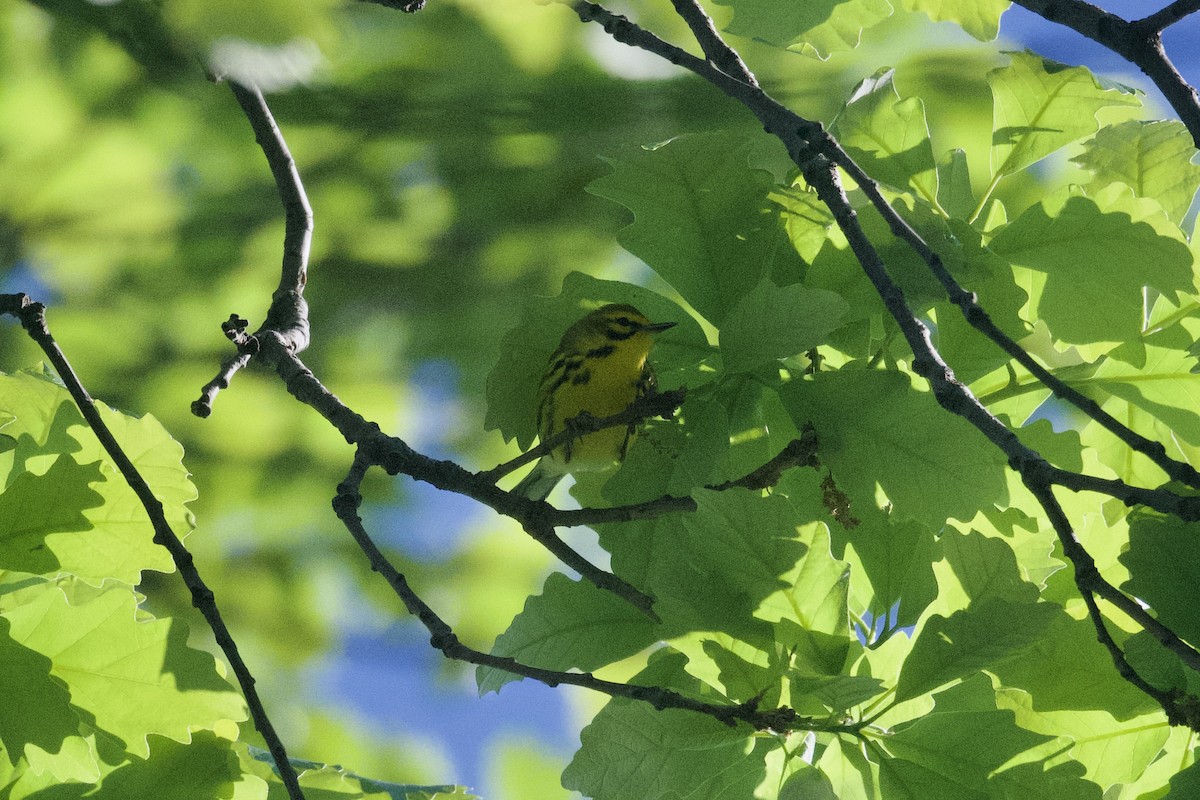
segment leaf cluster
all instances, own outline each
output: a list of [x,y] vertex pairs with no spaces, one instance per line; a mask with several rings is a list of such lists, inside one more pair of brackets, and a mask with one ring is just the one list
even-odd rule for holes
[[[661,626],[586,583],[554,574],[496,643],[494,653],[554,670],[640,670],[634,679],[711,701],[786,706],[817,719],[816,732],[736,729],[614,698],[587,728],[563,784],[595,797],[643,797],[678,792],[716,797],[813,791],[829,797],[1139,796],[1182,741],[1170,736],[1157,703],[1120,677],[1085,612],[1053,525],[998,451],[965,419],[944,413],[912,366],[913,355],[825,209],[798,175],[781,185],[751,155],[767,148],[755,138],[713,134],[681,137],[614,159],[612,172],[589,188],[626,206],[635,220],[618,238],[661,277],[682,304],[663,319],[704,320],[704,335],[685,327],[665,333],[653,356],[671,385],[687,385],[689,398],[673,421],[653,423],[612,478],[583,476],[573,492],[584,506],[634,503],[665,494],[693,496],[696,512],[598,527],[615,572],[656,597]],[[921,100],[899,96],[890,69],[862,83],[831,126],[834,135],[966,288],[1056,375],[1147,437],[1170,442],[1173,456],[1191,462],[1190,346],[1195,308],[1195,260],[1181,229],[1181,202],[1199,187],[1183,125],[1132,121],[1101,127],[1096,111],[1138,103],[1133,91],[1023,52],[990,74],[995,124],[984,177],[971,179],[976,153],[935,153]],[[1139,485],[1159,485],[1166,478],[1098,425],[1060,412],[1047,385],[1009,364],[1007,355],[968,326],[919,261],[872,218],[865,197],[852,195],[873,241],[959,378],[1026,444],[1064,470],[1097,472]],[[1164,574],[1194,552],[1151,555],[1150,540],[1182,547],[1194,526],[1083,494],[1061,500],[1102,573],[1151,606],[1185,640],[1196,641],[1165,596],[1189,597],[1187,570]],[[548,320],[573,318],[590,302],[650,300],[576,274],[507,336],[513,347],[489,380],[489,423],[522,442],[530,437],[528,402],[505,403],[545,361]],[[768,493],[706,491],[780,447],[805,423],[816,427],[823,472],[795,471]],[[1107,624],[1134,668],[1160,690],[1192,692],[1196,674],[1118,613]],[[997,194],[1006,179],[1076,143],[1087,181],[1047,189],[1042,200],[1012,214]],[[481,691],[498,690],[514,676],[487,667],[478,672]],[[1154,152],[1150,159],[1112,158],[1111,149]],[[845,515],[830,502],[829,485],[849,504]],[[708,178],[719,174],[726,192],[712,192]]]

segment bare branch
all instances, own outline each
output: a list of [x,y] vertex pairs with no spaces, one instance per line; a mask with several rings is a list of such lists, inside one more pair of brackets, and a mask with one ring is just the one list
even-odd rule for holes
[[[277,300],[281,295],[302,293],[307,281],[307,269],[313,226],[313,215],[296,164],[259,88],[229,81],[229,86],[251,125],[257,142],[267,159],[285,212],[285,234],[281,280],[274,296]],[[276,321],[282,324],[287,320],[299,326],[301,320],[286,316]],[[297,352],[302,351],[304,346],[297,346]]]
[[1128,506],[1142,505],[1165,514],[1172,515],[1186,522],[1200,521],[1200,497],[1180,495],[1165,488],[1149,489],[1132,486],[1120,480],[1101,478],[1054,468],[1047,476],[1048,483],[1059,485],[1076,492],[1089,491],[1107,495],[1123,502]]
[[[271,169],[285,213],[285,232],[280,282],[272,296],[272,302],[261,328],[254,337],[268,333],[281,339],[292,352],[302,352],[309,345],[309,325],[307,305],[303,297],[313,228],[313,214],[294,160],[262,94],[258,89],[229,81],[230,88],[246,116]],[[210,416],[216,393],[228,386],[233,375],[248,363],[254,350],[244,342],[239,345],[239,355],[224,362],[217,376],[202,388],[201,395],[191,406],[192,413],[200,417]],[[235,339],[227,323],[222,327],[231,339]]]

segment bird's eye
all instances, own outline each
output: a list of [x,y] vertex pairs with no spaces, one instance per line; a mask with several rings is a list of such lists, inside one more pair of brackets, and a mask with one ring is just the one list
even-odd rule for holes
[[614,320],[616,323],[625,327],[634,327],[634,323],[626,316],[621,316]]

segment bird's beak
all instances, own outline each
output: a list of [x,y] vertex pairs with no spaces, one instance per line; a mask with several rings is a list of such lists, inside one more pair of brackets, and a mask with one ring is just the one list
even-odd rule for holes
[[677,324],[672,321],[667,321],[669,322],[651,323],[643,326],[642,331],[656,333],[664,331],[675,326]]

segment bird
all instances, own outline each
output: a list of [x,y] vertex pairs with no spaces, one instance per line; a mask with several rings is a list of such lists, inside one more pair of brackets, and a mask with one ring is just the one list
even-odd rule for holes
[[[627,304],[607,304],[589,313],[568,328],[549,359],[539,385],[536,427],[541,441],[546,441],[563,430],[569,422],[584,413],[598,419],[620,413],[635,401],[655,389],[655,375],[647,360],[657,334],[674,326],[675,322],[652,322],[636,308]],[[636,424],[615,426],[583,435],[566,443],[540,459],[532,471],[511,490],[531,500],[544,500],[566,473],[602,470],[623,459],[636,434]]]

